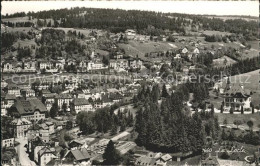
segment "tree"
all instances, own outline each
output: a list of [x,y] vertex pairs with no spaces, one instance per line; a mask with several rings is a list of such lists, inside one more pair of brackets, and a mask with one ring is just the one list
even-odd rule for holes
[[234,112],[234,107],[231,107],[230,110],[230,114],[233,114]]
[[243,122],[242,121],[237,119],[236,121],[235,119],[233,123],[235,123],[233,124],[237,126],[237,129],[239,125],[243,124]]
[[241,114],[244,114],[244,109],[242,105],[241,108]]
[[109,142],[110,143],[108,143],[103,155],[104,162],[102,163],[105,165],[118,165],[120,162],[121,158],[120,154],[116,148],[114,147],[114,143],[111,139]]
[[58,110],[58,103],[57,102],[53,103],[53,104],[50,110],[50,117],[53,118],[57,116]]
[[166,88],[166,87],[165,83],[162,88],[162,97],[163,97],[167,98],[169,95]]
[[62,109],[65,114],[67,111],[67,104],[64,102],[62,106]]
[[227,126],[228,122],[226,118],[225,118],[223,122],[224,125]]
[[223,102],[221,105],[220,111],[221,109],[221,113],[223,113],[224,109]]
[[115,125],[114,124],[111,130],[110,135],[116,135],[117,133],[117,126]]
[[251,131],[254,124],[252,120],[249,120],[247,123],[248,126]]

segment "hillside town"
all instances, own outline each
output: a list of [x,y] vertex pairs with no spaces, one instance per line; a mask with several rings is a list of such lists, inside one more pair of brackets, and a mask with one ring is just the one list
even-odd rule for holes
[[[213,24],[203,27],[203,19],[221,22],[227,26],[235,27],[236,22],[199,16],[180,16],[175,22],[180,24],[181,29],[167,29],[148,24],[144,29],[137,27],[112,29],[102,28],[95,22],[97,28],[93,28],[73,22],[66,22],[74,16],[76,20],[88,14],[92,19],[94,11],[102,13],[102,9],[70,8],[70,12],[76,13],[63,20],[59,15],[67,11],[57,10],[34,13],[18,13],[11,15],[3,15],[1,23],[1,37],[4,43],[1,52],[1,147],[2,165],[41,166],[76,165],[80,166],[93,165],[151,165],[162,166],[185,165],[218,166],[222,165],[257,166],[260,161],[260,73],[259,39],[254,34],[256,21],[245,21],[240,19],[239,26],[247,28],[247,33],[214,29]],[[117,16],[128,11],[106,9]],[[156,14],[148,12],[147,21]],[[54,13],[58,16],[53,19],[47,17]],[[164,17],[167,23],[172,16]],[[88,26],[93,26],[91,20]],[[70,23],[76,26],[67,25]]]

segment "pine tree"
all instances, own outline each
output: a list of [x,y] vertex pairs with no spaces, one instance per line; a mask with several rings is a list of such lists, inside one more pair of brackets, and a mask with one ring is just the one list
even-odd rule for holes
[[116,148],[114,147],[114,143],[111,139],[109,142],[110,143],[108,143],[103,155],[104,162],[102,163],[105,165],[118,165],[120,162],[121,158],[120,154]]
[[167,98],[169,95],[166,88],[166,87],[165,83],[162,88],[162,97],[163,97]]
[[50,110],[50,117],[53,118],[57,116],[58,110],[58,104],[55,102],[52,106]]

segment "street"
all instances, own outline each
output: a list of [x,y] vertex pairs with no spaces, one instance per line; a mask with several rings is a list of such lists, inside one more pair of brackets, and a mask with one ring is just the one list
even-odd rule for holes
[[27,138],[19,138],[15,140],[20,143],[17,147],[16,145],[16,150],[18,154],[20,164],[22,165],[20,166],[36,166],[36,163],[30,160],[27,153],[26,152],[25,144],[27,144]]

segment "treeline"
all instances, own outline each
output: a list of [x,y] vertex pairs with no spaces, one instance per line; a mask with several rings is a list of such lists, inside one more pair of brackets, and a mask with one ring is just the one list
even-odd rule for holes
[[70,9],[65,9],[53,10],[36,12],[29,12],[27,15],[34,18],[41,19],[46,19],[51,18],[56,22],[56,26],[65,27],[91,28],[104,29],[110,30],[112,32],[120,32],[124,31],[129,28],[136,29],[139,33],[143,34],[154,35],[163,34],[166,29],[177,32],[185,34],[184,27],[188,26],[197,27],[200,29],[209,30],[225,31],[238,34],[243,34],[248,40],[256,36],[257,36],[257,22],[253,21],[246,21],[241,19],[229,20],[225,20],[213,18],[213,19],[201,16],[196,15],[178,14],[174,13],[170,14],[168,13],[166,14],[158,12],[144,11],[131,10],[127,11],[118,9],[107,9],[81,8],[77,7]]
[[[162,97],[162,103],[158,105],[158,100],[160,96],[160,91],[157,85],[154,85],[150,91],[150,87],[143,86],[143,87],[136,97],[136,100],[138,100],[140,105],[137,112],[135,129],[139,133],[136,141],[140,146],[144,146],[148,149],[167,153],[180,152],[191,152],[199,154],[206,142],[205,143],[206,136],[210,136],[214,139],[217,139],[219,129],[217,117],[214,116],[214,112],[201,114],[196,111],[191,117],[191,113],[189,109],[184,107],[184,102],[187,101],[189,91],[188,91],[183,87],[178,88],[174,93],[170,94],[166,97]],[[162,96],[166,96],[164,94],[166,92],[162,92]]]
[[208,68],[206,72],[208,74],[212,77],[213,76],[220,76],[221,74],[224,75],[231,75],[231,76],[244,73],[250,72],[255,70],[260,69],[260,56],[256,56],[258,57],[243,59],[245,60],[241,60],[236,63],[229,66],[222,67],[216,68]]
[[5,15],[0,16],[4,19],[4,18],[8,18],[21,17],[25,17],[26,15],[26,13],[24,12],[17,12],[13,14],[8,14],[8,13]]
[[115,104],[110,107],[106,107],[99,109],[94,112],[90,111],[86,112],[81,112],[77,115],[76,120],[77,124],[79,124],[80,131],[82,131],[82,134],[91,134],[95,132],[96,131],[104,133],[110,131],[110,134],[113,135],[117,134],[119,127],[120,131],[124,131],[127,127],[132,127],[134,122],[133,114],[128,110],[120,111],[119,110],[117,114],[114,114],[114,110],[120,107],[118,106],[120,105]]
[[34,23],[30,22],[31,21],[21,22],[17,22],[13,23],[15,22],[11,22],[7,21],[9,22],[3,22],[3,24],[9,27],[30,27],[34,26]]

